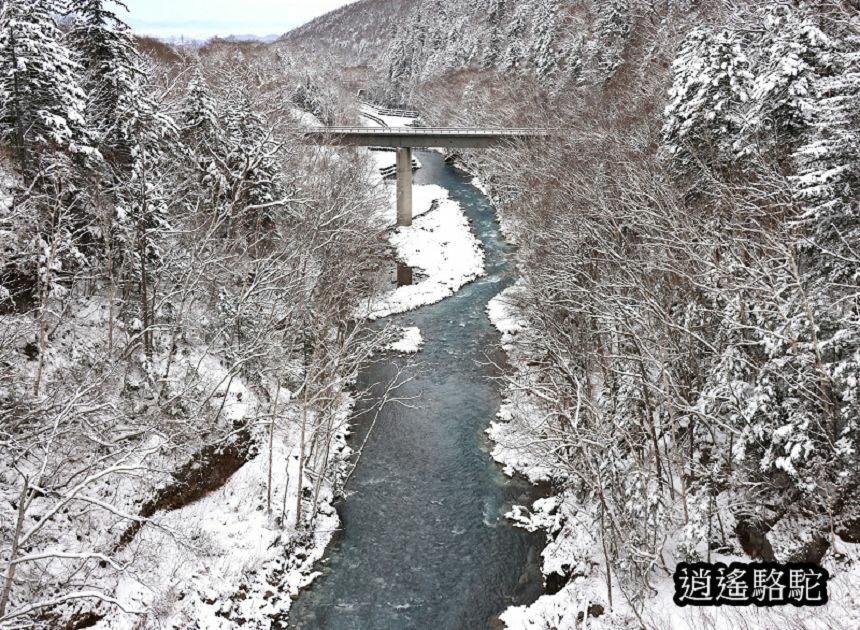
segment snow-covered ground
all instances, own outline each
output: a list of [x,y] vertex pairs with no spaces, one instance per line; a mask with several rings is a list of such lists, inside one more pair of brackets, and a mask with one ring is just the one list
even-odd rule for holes
[[[271,440],[272,448],[263,447],[220,488],[185,507],[153,516],[156,527],[146,525],[116,559],[120,562],[135,560],[135,572],[120,575],[115,590],[117,598],[130,610],[148,610],[148,623],[161,627],[235,628],[239,619],[248,627],[268,627],[273,616],[287,612],[295,595],[317,575],[312,570],[339,525],[331,486],[323,485],[320,491],[320,508],[311,532],[299,532],[294,529],[298,472],[299,407],[282,388],[277,409],[279,417]],[[225,395],[224,415],[234,421],[242,420],[262,402],[236,378]],[[342,464],[351,452],[346,445],[346,420],[353,401],[343,394],[339,422],[341,429],[335,437],[336,466]],[[140,616],[112,612],[93,627],[113,630],[139,627]],[[273,494],[269,513],[267,495],[270,460]],[[218,363],[210,358],[206,363]]]
[[[260,388],[229,372],[227,361],[193,340],[180,348],[170,379],[180,389],[191,370],[200,389],[212,392],[206,405],[219,416],[221,428],[249,425],[252,457],[216,490],[186,506],[154,513],[125,547],[114,552],[113,563],[88,572],[88,587],[110,593],[127,612],[99,603],[90,609],[105,616],[92,627],[115,630],[144,627],[205,628],[235,628],[240,618],[250,627],[268,627],[272,616],[288,611],[293,596],[314,577],[313,568],[339,525],[331,484],[325,481],[320,488],[319,510],[311,531],[295,531],[298,467],[298,446],[301,422],[300,401],[292,400],[289,391],[266,382],[265,388],[280,392],[276,406],[261,399]],[[123,464],[126,469],[140,468],[139,475],[107,475],[86,487],[89,495],[109,498],[110,511],[90,513],[85,531],[78,520],[66,520],[65,511],[56,516],[56,541],[46,553],[73,554],[86,552],[88,548],[111,549],[129,522],[113,514],[138,514],[140,501],[155,491],[143,471],[154,474],[162,488],[172,480],[166,472],[179,469],[188,459],[188,454],[178,454],[164,433],[155,432],[143,436],[136,458]],[[64,325],[75,332],[51,345],[45,369],[46,379],[55,379],[65,371],[69,355],[98,351],[105,335],[107,310],[99,297],[77,300]],[[335,425],[332,469],[336,471],[351,453],[346,445],[347,421],[353,400],[342,391]],[[156,373],[165,374],[165,357],[154,357]],[[268,413],[277,417],[269,450]],[[140,376],[132,371],[124,377],[135,387]],[[267,510],[270,460],[271,464],[271,511]],[[5,475],[4,462],[0,462],[0,475]],[[97,467],[89,472],[96,477],[100,472]],[[118,323],[117,337],[124,333]]]
[[397,259],[425,277],[412,285],[398,287],[379,296],[369,305],[366,314],[373,319],[413,309],[426,304],[437,302],[453,294],[465,284],[484,273],[484,257],[478,241],[472,233],[459,204],[445,197],[438,200],[431,210],[415,219],[411,227],[398,227],[391,233],[390,240],[395,249]]
[[[115,630],[145,627],[202,628],[235,628],[240,618],[247,627],[269,627],[272,616],[286,611],[297,591],[314,577],[313,568],[340,522],[333,506],[333,489],[328,480],[319,487],[319,510],[311,531],[295,531],[298,467],[298,446],[301,421],[300,401],[290,399],[290,391],[267,382],[252,385],[228,369],[230,363],[189,334],[189,343],[180,345],[168,381],[182,390],[191,373],[198,390],[212,393],[206,404],[220,420],[221,431],[248,424],[253,455],[219,488],[183,508],[155,512],[124,548],[113,551],[112,562],[86,570],[87,591],[110,593],[126,613],[111,605],[88,602],[86,609],[105,616],[92,627]],[[94,481],[82,485],[84,494],[107,501],[105,511],[91,510],[84,518],[74,510],[62,509],[45,529],[52,542],[38,552],[73,559],[92,550],[112,549],[130,521],[116,516],[139,514],[141,501],[171,482],[171,474],[188,462],[190,454],[178,448],[164,431],[142,431],[133,457],[124,459],[121,468],[126,474],[104,474],[97,464],[87,472]],[[47,351],[44,381],[62,380],[72,356],[102,351],[107,328],[105,300],[92,296],[73,302],[56,340]],[[341,391],[335,424],[332,470],[337,471],[349,455],[346,424],[353,400]],[[14,495],[0,495],[0,517],[14,519]],[[133,369],[124,374],[128,389],[118,395],[139,389],[142,376]],[[43,505],[34,500],[32,512],[44,514],[59,497],[50,497]],[[0,458],[0,478],[16,479],[5,458]],[[154,356],[153,372],[165,375],[166,356]],[[276,405],[262,399],[261,386],[280,395]],[[66,569],[58,559],[46,565],[60,576]],[[268,414],[277,417],[269,450]],[[8,316],[3,324],[10,327],[25,316]],[[267,510],[271,460],[271,511]],[[115,339],[127,334],[118,322]],[[29,361],[22,369],[35,370],[35,361]]]
[[318,117],[311,113],[303,110],[295,106],[289,106],[289,110],[290,114],[298,125],[306,127],[320,127],[324,126]]
[[[541,447],[534,442],[531,424],[541,422],[542,412],[530,398],[511,388],[506,394],[498,413],[498,421],[492,422],[487,432],[494,445],[492,456],[505,466],[505,472],[510,475],[517,471],[535,483],[551,479],[552,469],[542,462],[553,460],[539,457]],[[524,281],[520,280],[512,286],[507,288],[489,302],[487,312],[492,323],[502,334],[502,343],[512,365],[516,366],[526,363],[527,357],[517,341],[529,332],[528,323],[517,307],[517,300],[524,289]]]
[[409,126],[415,123],[416,119],[399,116],[394,116],[380,113],[379,109],[367,103],[363,103],[360,108],[360,112],[367,115],[370,119],[363,119],[369,122],[375,120],[381,121],[385,126],[392,127],[404,127]]
[[[835,553],[827,553],[824,564],[831,576],[828,586],[830,601],[826,606],[801,608],[791,606],[771,608],[745,607],[680,608],[673,603],[674,586],[671,576],[660,569],[655,570],[651,582],[655,592],[635,611],[619,588],[613,571],[612,608],[608,603],[606,574],[597,524],[589,521],[580,500],[570,491],[536,501],[533,506],[517,506],[507,515],[517,524],[532,531],[544,530],[550,539],[542,554],[542,569],[545,575],[570,574],[575,576],[558,593],[543,595],[533,605],[511,607],[499,617],[512,630],[578,629],[611,630],[642,628],[649,630],[733,630],[774,629],[847,630],[860,628],[860,546],[834,538]],[[543,451],[548,447],[535,437],[545,416],[541,406],[528,398],[520,388],[508,387],[497,421],[493,422],[487,432],[494,445],[492,456],[503,465],[507,474],[519,473],[536,482],[552,479],[555,471],[544,463],[553,460]],[[528,339],[534,334],[518,302],[526,289],[525,281],[521,280],[495,297],[487,306],[488,316],[502,334],[502,341],[510,362],[520,379],[528,379]],[[750,558],[716,554],[711,557],[714,562],[748,562]],[[673,547],[671,536],[663,558],[670,568],[674,568]],[[596,605],[603,608],[598,617],[589,616],[588,609]]]
[[[163,608],[163,617],[150,620],[165,627],[235,628],[240,619],[248,627],[270,627],[271,619],[288,611],[294,597],[318,575],[313,569],[339,525],[339,518],[333,506],[334,496],[327,484],[320,491],[320,507],[312,532],[298,532],[294,529],[298,470],[298,418],[280,424],[274,436],[272,452],[272,513],[267,512],[268,449],[263,449],[240,469],[218,490],[183,508],[160,515],[158,528],[144,528],[124,553],[138,558],[135,574],[122,577],[116,589],[119,598],[139,610],[146,610],[159,603]],[[140,617],[114,613],[97,624],[97,628],[135,628]],[[345,427],[336,437],[337,466],[349,455]],[[344,398],[340,425],[345,423],[351,402]],[[299,413],[282,393],[285,407],[293,417]]]

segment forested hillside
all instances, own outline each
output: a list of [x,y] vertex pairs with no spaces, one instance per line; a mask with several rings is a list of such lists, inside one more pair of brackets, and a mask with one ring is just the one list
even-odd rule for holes
[[[153,40],[137,39],[103,0],[6,0],[0,8],[0,485],[0,627],[86,628],[101,620],[112,627],[213,627],[213,618],[246,623],[277,618],[304,581],[338,523],[331,504],[344,462],[346,423],[357,392],[347,392],[351,379],[386,333],[369,333],[356,311],[375,288],[370,274],[384,258],[384,226],[374,220],[379,198],[368,183],[369,167],[353,153],[321,152],[298,143],[295,127],[343,116],[340,94],[306,73],[307,62],[262,45],[215,42],[203,48],[172,48]],[[262,594],[275,588],[285,596],[267,603]]]
[[831,570],[833,605],[823,611],[724,616],[727,621],[761,627],[806,627],[816,615],[831,627],[857,627],[855,546],[860,540],[859,452],[860,432],[860,23],[857,2],[706,2],[629,0],[420,2],[394,35],[372,87],[377,98],[418,107],[429,125],[541,125],[561,130],[551,144],[456,156],[491,188],[509,237],[517,242],[521,282],[493,305],[514,365],[508,375],[509,402],[492,431],[497,458],[529,476],[553,480],[557,496],[518,513],[525,526],[547,528],[553,539],[545,554],[545,568],[556,593],[504,617],[513,627],[574,627],[579,613],[599,614],[606,627],[670,627],[679,620],[665,607],[668,576],[678,561],[696,559],[776,559],[821,562]]
[[313,54],[316,59],[331,54],[340,65],[349,66],[359,64],[378,64],[399,22],[409,15],[411,9],[417,4],[416,0],[359,0],[318,18],[284,35],[281,42]]

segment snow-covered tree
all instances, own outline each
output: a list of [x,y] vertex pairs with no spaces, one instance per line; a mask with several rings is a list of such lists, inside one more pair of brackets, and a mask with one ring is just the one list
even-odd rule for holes
[[487,14],[486,18],[489,29],[486,46],[481,63],[482,67],[487,68],[494,68],[500,63],[505,43],[504,30],[504,24],[507,17],[507,4],[505,0],[489,0],[488,5],[486,8]]
[[548,76],[555,71],[559,63],[559,52],[557,48],[558,15],[559,7],[557,0],[540,0],[536,5],[533,21],[532,41],[530,55],[539,76]]
[[807,209],[806,221],[814,226],[816,240],[833,244],[843,241],[851,244],[856,228],[856,212],[860,191],[860,113],[860,55],[855,46],[846,47],[834,54],[835,71],[817,79],[813,85],[814,97],[806,100],[806,116],[810,127],[806,141],[795,152],[799,172],[794,179],[798,201]]
[[595,16],[595,41],[597,49],[598,69],[598,77],[602,80],[612,75],[616,68],[620,63],[625,43],[630,31],[632,18],[629,0],[598,0],[592,3]]
[[737,151],[761,150],[778,152],[777,159],[784,160],[790,157],[790,151],[803,136],[809,125],[809,119],[817,98],[815,83],[819,77],[832,73],[832,43],[810,16],[799,14],[784,7],[778,7],[767,12],[764,17],[764,32],[754,43],[760,51],[756,63],[755,76],[750,93],[750,110],[746,118],[744,133],[736,142]]
[[0,8],[0,138],[17,153],[20,171],[29,179],[34,176],[35,161],[39,161],[43,152],[85,153],[89,151],[84,113],[85,107],[85,95],[78,82],[80,67],[65,44],[55,21],[59,6],[52,0],[6,0]]
[[291,94],[290,99],[293,103],[301,109],[312,114],[325,124],[331,124],[333,120],[332,113],[326,96],[315,78],[312,78],[310,74],[306,74],[304,78],[298,83]]
[[243,200],[249,204],[263,204],[275,200],[277,192],[278,170],[274,160],[275,153],[271,133],[260,116],[256,114],[244,95],[238,95],[229,107],[225,118],[231,147],[231,154],[228,161],[235,176],[235,186],[239,189],[234,194],[234,198]]
[[672,67],[673,79],[669,103],[665,110],[664,141],[676,164],[683,169],[714,168],[731,165],[734,155],[733,142],[744,125],[743,104],[748,101],[753,77],[742,34],[726,30],[716,32],[706,29],[697,29],[689,35]]
[[195,68],[187,88],[186,98],[183,103],[180,124],[183,136],[203,141],[216,132],[220,126],[216,108],[216,102],[201,73],[199,68]]
[[[70,0],[68,10],[72,20],[72,27],[68,38],[70,44],[77,54],[82,68],[83,87],[87,95],[86,115],[89,123],[97,138],[98,145],[103,154],[117,161],[128,159],[130,130],[126,124],[128,112],[138,109],[140,94],[138,87],[141,71],[141,60],[133,41],[130,29],[103,0]],[[114,4],[124,8],[122,2]]]

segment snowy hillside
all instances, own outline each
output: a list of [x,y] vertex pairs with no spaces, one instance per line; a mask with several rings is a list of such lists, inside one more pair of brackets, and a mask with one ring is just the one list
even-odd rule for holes
[[354,107],[312,81],[298,60],[261,44],[219,41],[197,49],[135,38],[106,1],[8,0],[0,8],[0,535],[0,628],[267,627],[285,615],[339,525],[332,503],[341,490],[353,404],[364,395],[352,386],[358,370],[393,340],[385,329],[370,330],[354,314],[377,290],[377,271],[387,255],[385,229],[372,219],[383,202],[364,156],[306,148],[295,137],[301,126],[353,115]]

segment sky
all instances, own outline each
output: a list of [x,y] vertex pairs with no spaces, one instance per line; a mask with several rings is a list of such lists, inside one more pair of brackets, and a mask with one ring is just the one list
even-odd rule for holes
[[130,12],[119,10],[118,15],[138,33],[164,38],[183,37],[193,39],[204,39],[217,35],[279,35],[316,17],[346,4],[352,0],[123,0]]

